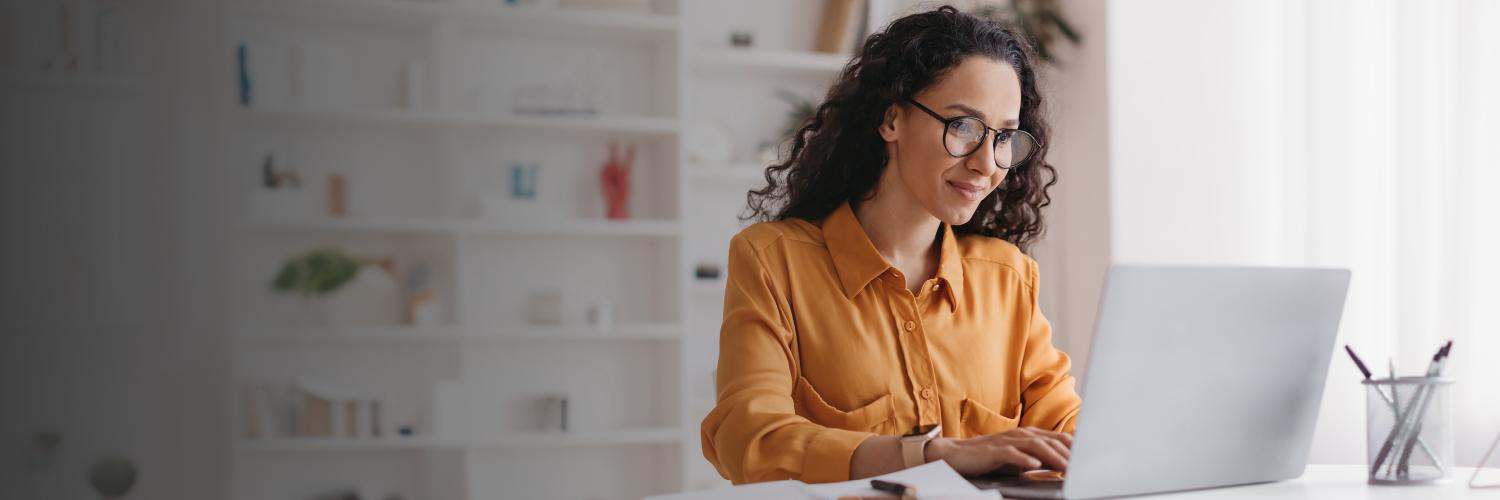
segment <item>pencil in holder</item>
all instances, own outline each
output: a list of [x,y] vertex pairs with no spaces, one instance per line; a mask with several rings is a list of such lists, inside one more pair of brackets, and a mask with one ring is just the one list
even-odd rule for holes
[[1453,379],[1441,377],[1402,377],[1391,379],[1372,379],[1363,381],[1367,396],[1368,482],[1372,484],[1402,484],[1443,483],[1451,480],[1453,464],[1453,437],[1449,391]]

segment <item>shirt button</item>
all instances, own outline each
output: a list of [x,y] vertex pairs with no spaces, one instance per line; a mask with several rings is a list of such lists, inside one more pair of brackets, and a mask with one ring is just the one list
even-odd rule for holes
[[907,331],[913,331],[915,327],[916,326],[914,321],[909,321],[905,322],[904,327]]
[[921,398],[929,400],[933,398],[933,390],[930,388],[924,388],[921,392]]
[[934,283],[932,287],[932,291],[937,291],[941,289],[941,284],[939,283]]

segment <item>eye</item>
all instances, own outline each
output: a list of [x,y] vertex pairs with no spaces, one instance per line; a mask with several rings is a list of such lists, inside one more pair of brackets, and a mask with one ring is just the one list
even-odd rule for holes
[[956,134],[966,137],[973,137],[979,134],[979,126],[975,124],[975,120],[967,118],[953,121],[949,126],[951,131]]
[[1007,130],[1003,130],[996,134],[995,139],[996,144],[1005,144],[1010,142],[1014,135],[1014,131]]

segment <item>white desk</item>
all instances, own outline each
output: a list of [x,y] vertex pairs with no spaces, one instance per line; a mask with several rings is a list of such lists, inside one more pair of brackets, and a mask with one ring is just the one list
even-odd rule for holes
[[[1370,485],[1366,483],[1367,473],[1363,465],[1316,465],[1309,465],[1302,477],[1292,480],[1246,486],[1137,497],[1192,500],[1289,499],[1391,499],[1431,500],[1480,498],[1500,500],[1500,487],[1471,489],[1466,485],[1474,468],[1457,468],[1451,482],[1445,485],[1425,486],[1402,486]],[[1481,476],[1480,484],[1491,484],[1500,472],[1491,470]]]

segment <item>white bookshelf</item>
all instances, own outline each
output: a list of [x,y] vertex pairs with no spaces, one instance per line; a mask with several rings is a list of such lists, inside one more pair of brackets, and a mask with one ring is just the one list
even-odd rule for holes
[[[232,404],[232,498],[308,497],[330,484],[396,484],[402,481],[375,478],[387,470],[417,471],[398,491],[408,498],[478,499],[506,495],[496,484],[518,484],[553,473],[554,462],[522,460],[525,449],[546,449],[549,457],[582,467],[576,474],[615,479],[613,484],[552,485],[557,494],[582,498],[634,498],[684,489],[685,445],[697,423],[682,420],[683,290],[677,283],[684,232],[679,201],[682,55],[676,0],[656,1],[650,13],[510,7],[499,2],[378,0],[223,0],[227,54],[248,43],[256,100],[246,107],[227,91],[221,121],[226,137],[225,159],[247,186],[263,156],[275,156],[282,167],[299,169],[309,196],[320,196],[324,174],[347,175],[352,189],[401,187],[362,195],[372,211],[350,206],[350,215],[244,213],[239,219],[240,323],[232,328],[236,393],[244,382],[330,380],[382,395],[383,437],[245,437],[245,423],[238,394]],[[323,324],[316,318],[276,318],[289,310],[263,291],[278,260],[319,245],[430,263],[436,276],[444,323],[432,326]],[[503,92],[532,72],[623,60],[614,100],[587,114],[519,114],[507,111]],[[622,221],[581,214],[580,197],[598,196],[596,169],[609,141],[626,141],[641,148],[632,177],[632,218]],[[534,215],[492,219],[476,215],[479,196],[495,196],[512,160],[544,163],[538,199],[526,203]],[[266,72],[259,65],[295,65],[297,55],[348,60],[349,77],[332,103],[310,95],[299,74]],[[428,63],[427,102],[413,107],[395,107],[396,69],[413,58]],[[522,312],[529,292],[555,289],[569,296],[562,325],[528,325]],[[535,398],[559,392],[570,400],[569,432],[544,431],[533,422]],[[581,323],[579,302],[612,301],[615,320],[606,328]],[[414,435],[395,437],[395,424],[414,424]],[[440,401],[440,385],[465,396]],[[438,468],[427,464],[436,455],[446,462]],[[482,105],[466,101],[488,92]],[[618,478],[618,469],[642,472]],[[463,431],[471,425],[495,432]]]

